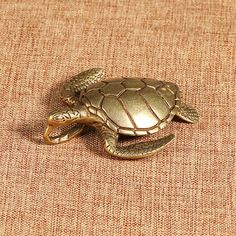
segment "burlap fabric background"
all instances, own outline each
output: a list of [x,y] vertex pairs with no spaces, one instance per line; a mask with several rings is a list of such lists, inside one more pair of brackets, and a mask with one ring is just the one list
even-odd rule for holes
[[[99,235],[130,235],[134,236],[165,235],[236,235],[235,155],[236,121],[236,77],[236,5],[234,0],[180,0],[98,1],[94,0],[80,1],[73,0],[59,1],[1,0],[0,23],[0,74],[1,85],[0,95],[0,135],[0,235],[43,235],[81,235],[86,236]],[[177,136],[173,143],[153,157],[137,161],[120,161],[111,157],[105,153],[99,138],[93,130],[80,137],[62,145],[50,146],[43,144],[42,135],[48,113],[54,109],[62,106],[57,94],[60,84],[79,72],[92,67],[103,67],[107,74],[105,79],[121,76],[139,76],[176,82],[183,91],[184,101],[196,107],[201,117],[199,124],[173,123],[161,132],[154,135],[149,139],[157,138],[172,132]]]

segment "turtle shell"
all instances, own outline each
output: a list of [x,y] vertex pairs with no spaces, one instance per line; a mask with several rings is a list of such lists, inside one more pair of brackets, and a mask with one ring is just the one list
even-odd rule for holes
[[118,133],[123,134],[136,136],[137,135],[144,135],[155,132],[164,127],[170,122],[178,109],[179,105],[179,88],[174,84],[169,82],[159,81],[153,79],[131,78],[123,78],[121,79],[116,79],[108,81],[102,81],[92,85],[83,92],[81,99],[82,103],[86,105],[89,111],[93,114],[98,116],[113,130]]

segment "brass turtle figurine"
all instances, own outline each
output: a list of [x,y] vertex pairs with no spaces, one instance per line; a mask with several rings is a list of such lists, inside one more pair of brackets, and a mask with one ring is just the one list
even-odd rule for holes
[[[137,78],[122,78],[105,81],[100,81],[104,75],[103,69],[95,68],[83,72],[74,77],[62,87],[61,94],[62,100],[70,107],[53,113],[48,117],[48,125],[44,134],[44,140],[49,144],[56,144],[65,142],[81,133],[85,125],[89,125],[96,128],[100,131],[104,144],[105,150],[112,155],[125,159],[133,159],[142,158],[150,155],[158,151],[173,140],[174,135],[172,134],[157,140],[137,143],[124,147],[117,146],[118,137],[120,134],[134,136],[146,135],[154,133],[163,128],[176,116],[190,123],[196,123],[198,120],[198,115],[195,109],[187,105],[181,103],[181,100],[179,88],[173,83],[151,79]],[[72,124],[76,124],[71,129],[57,136],[49,136],[57,127],[67,126]]]

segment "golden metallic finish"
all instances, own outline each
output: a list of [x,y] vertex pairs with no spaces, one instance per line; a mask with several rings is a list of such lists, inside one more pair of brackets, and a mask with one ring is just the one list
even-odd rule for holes
[[[47,144],[58,144],[69,140],[82,132],[85,125],[93,126],[99,130],[104,143],[105,150],[112,155],[125,159],[136,159],[148,156],[158,151],[173,140],[174,136],[173,134],[157,140],[146,142],[142,142],[124,147],[118,147],[117,144],[119,134],[134,136],[146,135],[154,133],[163,128],[176,116],[190,123],[196,123],[198,120],[198,115],[195,109],[181,102],[180,92],[177,85],[169,82],[153,80],[154,79],[132,78],[121,78],[108,81],[100,81],[104,74],[103,70],[95,68],[83,72],[73,78],[62,87],[61,94],[62,99],[70,108],[55,112],[50,115],[48,119],[48,125],[44,134],[44,139]],[[68,126],[73,124],[74,126],[61,134],[53,137],[49,135],[57,128]]]

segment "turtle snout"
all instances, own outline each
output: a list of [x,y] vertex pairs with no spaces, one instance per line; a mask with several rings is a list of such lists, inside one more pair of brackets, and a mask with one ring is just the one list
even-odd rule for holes
[[50,115],[49,114],[48,120],[48,124],[51,125],[58,125],[63,124],[68,120],[68,116],[67,118],[66,115],[62,113],[54,112],[56,113],[54,113]]
[[48,118],[48,124],[57,124],[65,121],[65,118],[63,116],[59,115],[50,115]]
[[66,110],[64,111],[59,111],[55,112],[48,117],[48,124],[51,125],[64,125],[69,124],[75,120],[76,116],[75,112],[74,111]]

